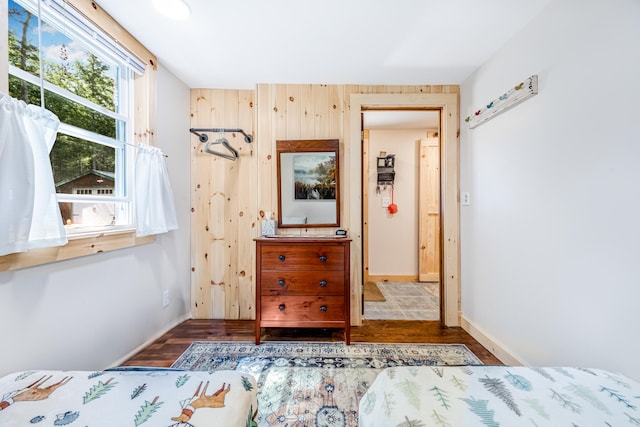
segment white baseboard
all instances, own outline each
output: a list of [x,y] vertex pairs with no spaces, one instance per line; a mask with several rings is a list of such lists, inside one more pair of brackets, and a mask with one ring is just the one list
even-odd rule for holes
[[107,368],[117,366],[121,366],[125,362],[130,359],[142,350],[150,345],[159,338],[172,329],[187,320],[191,318],[191,314],[187,313],[175,321],[169,326],[165,329],[161,331],[151,338],[123,357]]
[[462,317],[461,327],[502,362],[506,365],[513,366],[524,366],[527,364],[524,363],[499,344],[484,331],[463,316]]

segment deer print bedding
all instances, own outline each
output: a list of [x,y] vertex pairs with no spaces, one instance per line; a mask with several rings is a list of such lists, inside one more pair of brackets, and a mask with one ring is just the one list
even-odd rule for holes
[[248,375],[233,371],[200,372],[165,369],[121,369],[94,372],[76,371],[29,371],[10,374],[0,379],[0,427],[32,425],[94,427],[135,426],[152,427],[247,426],[257,426],[257,392],[255,379]]
[[359,403],[359,422],[361,427],[458,426],[614,426],[640,425],[640,384],[619,374],[595,369],[555,368],[539,368],[491,366],[435,367],[405,367],[389,368],[380,373]]

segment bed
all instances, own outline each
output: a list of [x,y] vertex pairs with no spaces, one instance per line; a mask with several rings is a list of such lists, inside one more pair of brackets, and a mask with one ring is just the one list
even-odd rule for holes
[[257,389],[255,379],[249,375],[233,371],[198,372],[167,369],[151,369],[119,368],[100,372],[77,371],[29,371],[14,373],[0,378],[0,426],[6,427],[27,425],[112,427],[129,426],[195,427],[216,425],[225,426],[257,426]]
[[363,427],[460,426],[605,426],[640,425],[640,384],[622,375],[596,369],[511,367],[503,366],[466,366],[462,367],[405,367],[387,368],[381,372],[360,401],[359,408],[359,425]]

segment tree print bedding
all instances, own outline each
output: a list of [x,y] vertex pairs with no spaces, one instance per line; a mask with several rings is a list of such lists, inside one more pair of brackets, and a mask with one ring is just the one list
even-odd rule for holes
[[257,416],[257,392],[255,379],[249,375],[233,371],[200,372],[165,369],[137,369],[122,368],[97,372],[73,371],[29,371],[10,374],[0,379],[0,427],[32,425],[111,427],[119,426],[168,427],[230,426],[255,427]]
[[359,407],[359,425],[365,427],[491,426],[607,426],[640,425],[640,384],[622,375],[596,369],[511,367],[505,366],[462,366],[458,367],[404,367],[388,368],[379,374],[360,402]]

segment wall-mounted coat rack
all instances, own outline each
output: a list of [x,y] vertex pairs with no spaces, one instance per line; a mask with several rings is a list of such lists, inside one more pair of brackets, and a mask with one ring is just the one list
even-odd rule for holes
[[[235,161],[239,156],[238,151],[230,145],[228,140],[223,135],[214,141],[209,141],[209,137],[206,132],[224,134],[224,133],[237,132],[243,134],[245,143],[249,143],[253,142],[253,136],[244,132],[242,129],[216,128],[190,128],[190,132],[198,136],[200,142],[205,144],[203,151],[223,158]],[[218,144],[225,148],[228,152],[213,151],[212,146]]]
[[517,85],[487,104],[465,119],[465,122],[469,123],[469,128],[472,129],[489,120],[510,109],[538,93],[538,75],[533,75]]

